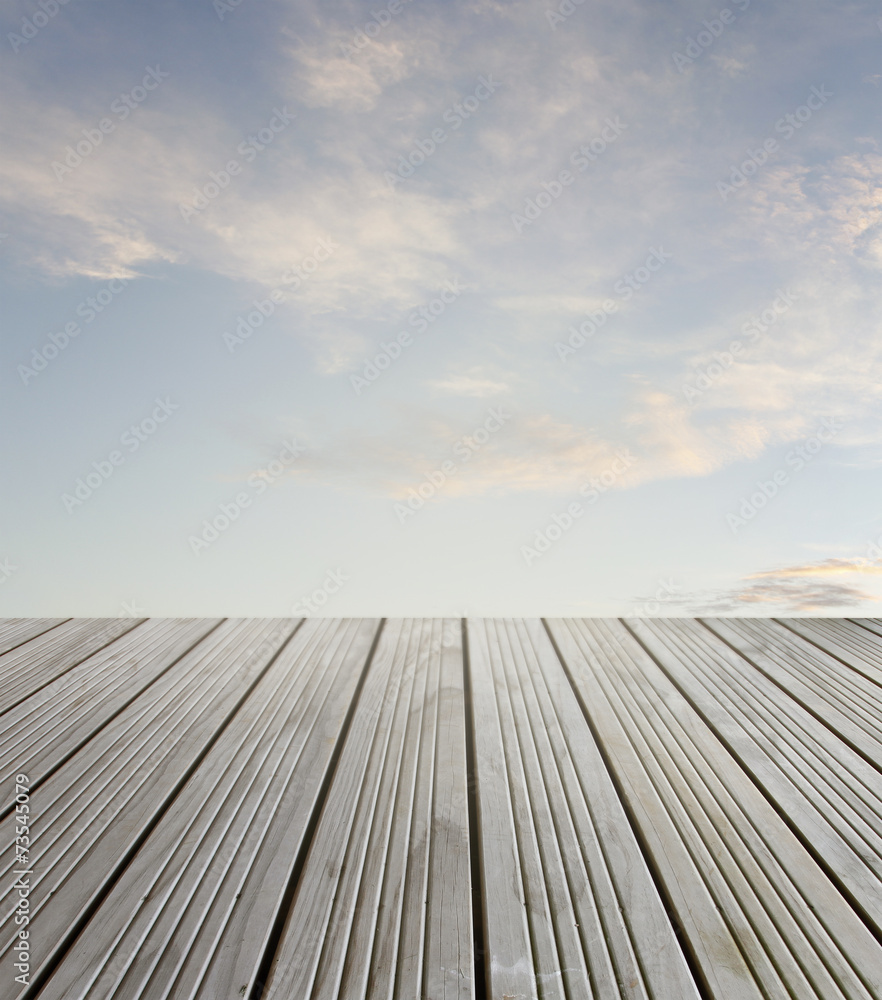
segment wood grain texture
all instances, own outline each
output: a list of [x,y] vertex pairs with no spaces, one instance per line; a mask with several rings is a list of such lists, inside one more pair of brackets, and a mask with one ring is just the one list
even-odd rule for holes
[[140,620],[128,619],[90,620],[86,619],[72,619],[40,634],[0,656],[0,713],[6,711],[112,642],[120,636],[134,629],[140,624]]
[[[66,938],[119,874],[117,870],[140,841],[144,832],[167,808],[169,798],[185,777],[294,628],[294,622],[269,620],[257,622],[229,621],[213,632],[187,657],[184,669],[165,675],[32,793],[34,873],[32,883],[30,935],[37,973],[41,964],[51,965]],[[0,868],[0,968],[7,967],[15,932],[11,905],[13,857],[8,851]],[[12,843],[14,815],[0,823],[0,843]]]
[[777,623],[742,619],[708,621],[707,626],[793,698],[874,765],[882,771],[882,714],[879,710],[879,687],[861,675]]
[[[266,997],[349,997],[469,1000],[474,996],[469,874],[462,672],[458,623],[438,620],[387,622],[373,658],[303,872],[267,987]],[[452,763],[456,770],[437,776],[437,761]]]
[[[475,730],[488,937],[489,991],[492,996],[540,991],[543,997],[650,998],[698,998],[698,993],[604,763],[544,628],[536,620],[474,622],[469,634],[475,708]],[[523,895],[499,902],[497,895],[514,883]],[[505,915],[525,912],[526,920],[513,921]],[[492,839],[485,834],[485,825],[494,831]]]
[[297,854],[377,625],[371,622],[312,623],[303,626],[270,667],[175,800],[90,923],[82,946],[48,983],[43,994],[46,998],[102,998],[238,996],[242,986],[253,983],[269,932],[278,913],[292,860]]
[[871,631],[847,620],[829,619],[780,619],[781,624],[842,661],[853,669],[878,685],[882,685],[882,636],[877,636]]
[[[15,620],[0,621],[0,989],[4,1000],[267,1000],[880,1000],[882,986],[882,622],[868,619],[534,620]],[[14,988],[14,778],[25,771],[32,785],[31,985]]]
[[36,637],[69,620],[62,618],[26,619],[0,619],[0,655],[5,653],[31,639]]
[[[678,833],[673,844],[669,840],[671,830],[655,850],[670,855],[677,840],[689,849],[693,863],[678,870],[680,919],[712,994],[722,999],[737,990],[776,996],[869,998],[882,991],[882,950],[867,928],[717,737],[623,625],[615,622],[564,622],[558,628],[581,640],[582,662],[578,663],[577,644],[569,643],[564,656],[581,678],[584,704],[599,726],[608,726],[607,713],[599,709],[596,696],[602,689],[616,715],[619,732],[611,728],[610,735],[621,748],[621,729],[626,732],[631,751],[621,758],[623,775],[648,772]],[[713,917],[707,906],[708,893],[727,926],[729,940],[742,956],[736,981],[725,984],[711,978],[733,971],[733,965],[710,959],[721,938],[707,933]],[[658,840],[658,833],[646,827],[643,837]],[[700,906],[704,922],[693,921]]]
[[120,709],[136,698],[166,670],[219,623],[211,620],[156,620],[126,634],[53,681],[0,717],[0,790],[8,790],[16,772],[27,772],[32,788],[106,725]]
[[698,622],[680,620],[633,622],[632,629],[662,668],[761,788],[835,876],[842,889],[854,898],[871,924],[882,936],[882,778],[871,766],[766,677]]

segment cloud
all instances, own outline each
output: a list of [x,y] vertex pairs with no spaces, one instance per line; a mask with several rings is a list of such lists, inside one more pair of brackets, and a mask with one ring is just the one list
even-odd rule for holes
[[[322,440],[313,432],[314,449],[291,470],[292,475],[328,484],[368,490],[394,499],[404,495],[446,460],[453,460],[458,472],[444,488],[443,495],[448,498],[540,492],[561,493],[576,490],[582,483],[609,470],[625,445],[604,439],[595,432],[555,419],[548,414],[520,414],[504,404],[473,412],[473,418],[453,417],[412,407],[400,410],[400,419],[392,426],[376,432],[356,430]],[[508,414],[502,427],[476,448],[466,441],[481,427],[490,411]],[[617,480],[616,487],[628,487],[639,480],[639,459],[631,470]]]
[[[878,406],[882,353],[870,300],[882,260],[882,156],[867,146],[833,157],[791,144],[725,207],[713,189],[721,154],[701,115],[710,73],[676,74],[667,51],[656,75],[657,30],[644,3],[625,6],[633,25],[625,46],[610,47],[622,8],[600,3],[596,23],[581,9],[554,33],[535,4],[479,2],[434,7],[414,3],[347,59],[363,7],[292,3],[292,25],[267,37],[267,79],[297,111],[297,120],[201,213],[184,223],[179,208],[262,122],[170,80],[62,184],[51,175],[50,163],[83,128],[92,128],[107,103],[66,108],[63,93],[37,103],[14,84],[0,121],[10,140],[0,175],[3,201],[21,258],[50,278],[132,276],[155,264],[177,262],[269,291],[325,237],[339,247],[278,310],[273,323],[308,347],[317,373],[330,377],[357,366],[447,279],[457,275],[469,284],[469,301],[455,307],[508,344],[504,377],[468,363],[429,383],[439,395],[503,399],[508,391],[535,392],[528,405],[533,413],[549,414],[562,384],[588,395],[596,380],[611,397],[606,427],[587,430],[588,417],[570,417],[574,470],[593,465],[580,451],[585,440],[623,441],[642,456],[633,480],[704,476],[808,432],[819,406],[849,415],[850,433],[879,437],[864,419]],[[746,262],[763,276],[747,283],[759,292],[748,307],[762,310],[776,281],[803,277],[804,297],[749,359],[738,363],[691,408],[682,403],[683,365],[703,365],[739,331],[741,303],[698,329],[677,314],[677,300],[715,302],[715,285]],[[651,245],[672,248],[675,259],[616,313],[565,374],[542,368],[522,345],[552,347],[572,323],[609,297],[616,280],[642,263]],[[597,135],[610,114],[629,124],[622,136],[520,236],[509,218],[567,166],[573,149]],[[449,137],[411,178],[390,189],[383,175],[434,128],[444,126]],[[442,113],[472,89],[481,73],[504,82],[472,118],[453,130]],[[729,79],[759,58],[745,32],[711,54]],[[632,382],[614,366],[623,359],[641,366]],[[685,33],[694,22],[686,5],[674,13]],[[552,461],[547,489],[567,488]],[[517,485],[533,482],[527,472],[502,467]],[[260,94],[268,116],[274,103],[263,80]],[[438,443],[430,436],[420,445],[428,461]]]
[[855,558],[831,558],[818,562],[759,572],[743,577],[741,585],[727,590],[671,596],[667,604],[691,615],[776,615],[785,613],[816,614],[861,606],[868,602],[882,603],[882,596],[868,592],[851,583],[831,582],[830,577],[873,575],[882,575],[882,561]]
[[882,574],[882,562],[869,560],[863,557],[853,558],[829,558],[819,563],[802,565],[779,570],[762,572],[753,574],[745,579],[788,578],[802,578],[832,576],[848,574]]
[[690,477],[707,475],[735,461],[757,458],[764,450],[772,435],[768,425],[753,415],[728,415],[700,425],[695,421],[688,405],[671,395],[652,387],[644,386],[642,378],[634,378],[637,386],[629,411],[623,418],[623,424],[631,429],[629,439],[647,460],[642,476],[643,480],[685,476]]
[[466,396],[478,398],[487,398],[511,391],[511,385],[507,382],[487,376],[479,366],[458,374],[452,374],[444,379],[429,381],[431,387],[442,393],[458,396]]
[[99,279],[135,276],[146,263],[178,260],[180,255],[167,239],[158,238],[142,220],[144,204],[155,211],[158,203],[165,200],[174,174],[165,144],[150,132],[157,119],[146,109],[140,109],[141,119],[124,128],[121,123],[60,179],[53,165],[67,166],[67,147],[85,143],[81,129],[94,129],[98,116],[74,116],[58,105],[38,105],[21,90],[19,84],[10,84],[11,98],[0,107],[0,129],[5,137],[6,154],[0,162],[0,204],[18,243],[18,262],[53,280],[76,275]]
[[812,166],[797,162],[768,167],[745,200],[744,210],[737,223],[737,229],[761,236],[762,242],[779,255],[798,256],[826,274],[836,274],[857,264],[878,271],[882,266],[882,157],[874,151],[847,153]]
[[352,31],[334,33],[317,45],[308,45],[296,38],[292,40],[287,50],[294,64],[294,95],[308,107],[335,108],[347,112],[367,112],[373,110],[386,88],[407,78],[412,72],[417,61],[417,54],[413,46],[400,41],[370,40],[348,58],[341,54],[343,44],[354,51]]

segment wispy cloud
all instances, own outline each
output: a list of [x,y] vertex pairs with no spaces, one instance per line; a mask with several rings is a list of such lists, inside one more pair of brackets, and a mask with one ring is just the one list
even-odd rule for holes
[[[605,440],[595,432],[556,420],[547,414],[526,414],[515,411],[502,429],[466,464],[446,495],[453,496],[503,495],[540,492],[551,493],[571,491],[585,481],[604,472],[616,458],[623,443]],[[411,407],[400,412],[399,419],[374,432],[363,431],[313,440],[319,445],[292,470],[291,475],[354,489],[367,489],[380,495],[397,497],[417,479],[438,466],[446,457],[455,443],[482,423],[483,411],[473,410],[473,418],[452,416]],[[629,474],[618,485],[626,488],[638,480]]]
[[467,371],[457,374],[452,374],[443,379],[432,380],[428,384],[439,392],[456,396],[467,396],[479,398],[485,398],[511,392],[512,388],[510,382],[487,376],[480,367],[473,367]]
[[855,558],[831,558],[818,562],[758,572],[744,577],[740,585],[727,590],[679,595],[670,598],[671,606],[688,615],[774,615],[790,612],[804,614],[819,614],[863,606],[869,602],[882,604],[882,593],[876,594],[860,589],[857,583],[833,582],[830,577],[882,575],[882,561]]
[[[647,525],[665,505],[683,512],[701,490],[708,531],[698,562],[723,588],[687,605],[752,610],[852,607],[875,584],[876,568],[848,559],[790,567],[790,553],[822,536],[861,543],[818,519],[788,523],[764,565],[785,567],[737,580],[724,575],[733,553],[724,518],[741,465],[746,483],[767,478],[774,450],[806,440],[823,414],[835,414],[845,427],[811,469],[872,491],[878,471],[882,393],[882,153],[878,138],[878,28],[861,4],[753,4],[682,73],[672,58],[700,28],[694,3],[596,0],[552,26],[547,7],[528,0],[407,0],[387,20],[388,4],[293,0],[235,5],[221,21],[206,2],[173,5],[160,29],[136,4],[70,4],[22,51],[2,61],[0,201],[3,264],[14,284],[4,336],[4,371],[28,360],[109,278],[133,278],[130,304],[100,318],[25,396],[16,458],[28,471],[38,453],[46,477],[83,443],[82,463],[101,453],[103,427],[127,420],[121,398],[156,395],[159,376],[176,379],[200,430],[179,444],[193,453],[182,474],[211,486],[237,465],[237,432],[271,443],[294,431],[311,445],[293,470],[321,521],[332,489],[366,517],[431,471],[494,405],[514,414],[447,484],[441,499],[507,497],[536,526],[579,485],[607,470],[621,448],[639,457],[596,522],[629,508]],[[52,166],[141,79],[147,62],[170,75],[63,178]],[[724,202],[717,185],[794,110],[821,85],[834,94]],[[773,326],[690,400],[684,393],[777,297],[781,288],[799,293]],[[231,357],[223,336],[280,287],[285,292],[256,334]],[[817,516],[856,526],[871,519],[855,491],[842,487]],[[423,333],[411,319],[451,279],[465,290]],[[277,110],[291,114],[290,123],[247,160],[239,150]],[[600,310],[607,319],[565,362],[555,347]],[[623,128],[582,170],[578,152],[614,119]],[[385,371],[357,396],[349,378],[378,358]],[[787,491],[795,510],[815,484],[808,475]],[[651,273],[643,265],[656,247],[665,247],[665,267]],[[518,232],[511,218],[542,202],[530,224]],[[211,184],[214,191],[199,212],[181,213]],[[651,561],[658,538],[622,564]],[[167,513],[184,524],[187,488]],[[320,240],[333,241],[335,251],[319,263],[313,253]],[[414,334],[405,354],[388,347],[404,331]],[[482,78],[495,81],[485,98],[472,98]],[[627,551],[637,533],[623,529],[619,549]],[[34,513],[32,538],[49,537]],[[305,266],[296,288],[282,276]],[[242,170],[220,183],[232,158]]]

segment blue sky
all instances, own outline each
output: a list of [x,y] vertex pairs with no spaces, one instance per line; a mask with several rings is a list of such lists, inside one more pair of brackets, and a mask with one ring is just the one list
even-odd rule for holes
[[318,3],[266,0],[155,2],[0,3],[3,147],[0,156],[0,391],[3,431],[0,615],[235,614],[429,615],[878,614],[882,588],[879,287],[882,268],[882,4],[831,2],[466,2]]

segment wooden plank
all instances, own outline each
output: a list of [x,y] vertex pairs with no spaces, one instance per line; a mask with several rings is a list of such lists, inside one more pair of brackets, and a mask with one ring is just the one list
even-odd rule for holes
[[733,619],[705,619],[706,626],[726,642],[878,768],[882,768],[882,719],[875,685],[776,623],[757,620]]
[[303,845],[333,752],[378,624],[371,621],[308,620],[271,666],[182,790],[40,995],[46,998],[92,1000],[113,997],[119,1000],[241,996],[253,986],[267,943],[283,902],[293,863]]
[[[122,636],[0,717],[0,790],[8,788],[16,773],[26,772],[34,789],[49,773],[96,733],[123,707],[132,701],[173,663],[218,624],[218,620],[170,620],[156,619]],[[13,799],[5,797],[1,801],[11,803]]]
[[700,623],[687,620],[653,620],[631,622],[634,633],[737,759],[810,845],[882,937],[882,782],[878,773],[823,725]]
[[[265,1000],[472,1000],[483,991],[494,1000],[698,1000],[874,1000],[882,996],[882,765],[882,688],[870,677],[882,636],[879,621],[648,621],[514,620],[470,621],[467,665],[459,621],[395,620],[384,625],[368,668],[377,622],[314,619],[306,622],[58,622],[55,627],[0,620],[0,641],[23,640],[0,654],[0,693],[29,678],[0,719],[0,809],[10,802],[8,778],[28,766],[34,832],[31,943],[33,971],[53,970],[39,990],[44,1000],[179,1000],[246,996],[273,955]],[[0,973],[14,983],[11,856],[0,854]],[[470,845],[480,860],[487,982],[475,984]],[[466,734],[474,750],[477,826],[470,830]],[[15,839],[9,815],[0,822],[0,841]],[[34,990],[9,992],[10,1000],[31,1000]]]
[[676,792],[677,781],[670,780],[631,717],[627,692],[620,692],[614,682],[614,668],[619,661],[640,655],[613,622],[550,621],[549,627],[573,681],[584,714],[591,719],[630,812],[646,848],[710,997],[731,1000],[766,1000],[742,949],[747,946],[748,954],[756,950],[749,923],[732,913],[730,888],[718,871],[712,854],[695,833]]
[[67,621],[65,618],[24,618],[20,619],[0,619],[0,655],[1,655]]
[[[620,783],[664,881],[711,996],[727,997],[749,995],[869,999],[882,991],[882,948],[727,750],[620,622],[568,620],[552,626],[588,712],[621,776]],[[646,794],[662,807],[676,832],[672,841],[670,824],[657,829],[658,810],[654,808],[650,823],[637,804]],[[713,916],[707,906],[708,896],[727,926],[723,942],[712,932]],[[740,961],[721,960],[718,948],[727,938],[736,946]],[[671,884],[665,863],[677,863],[677,885]],[[686,848],[691,863],[685,864],[681,849]],[[651,779],[652,791],[646,786],[644,775]]]
[[[31,803],[33,873],[30,898],[32,974],[51,966],[67,944],[68,938],[116,879],[118,871],[165,809],[170,799],[275,654],[297,625],[289,620],[227,621],[203,640],[186,658],[186,667],[160,678],[81,750],[34,791]],[[10,950],[18,930],[12,925],[12,858],[6,852],[0,870],[0,967],[5,975],[10,969]],[[0,843],[10,843],[14,838],[12,816],[0,823]]]
[[[458,860],[463,889],[469,886],[465,755],[463,705],[460,697],[457,715],[447,720],[458,727],[445,734],[456,739],[454,747],[439,746],[441,669],[445,666],[448,684],[459,667],[458,690],[462,692],[460,629],[454,631],[455,645],[449,643],[443,656],[438,645],[441,631],[456,623],[422,621],[414,638],[414,687],[401,758],[397,792],[382,877],[383,883],[374,928],[356,915],[340,995],[348,996],[353,987],[369,998],[399,996],[420,998],[424,975],[440,982],[440,988],[453,997],[470,996],[474,969],[469,939],[457,932],[456,920],[464,919],[463,932],[471,926],[468,892],[456,893],[454,913],[445,905],[444,882],[431,881],[430,853],[437,834],[433,828],[437,753],[455,754],[459,764],[454,783],[449,783],[448,802],[454,805],[453,794],[459,790],[458,810],[452,830],[460,847]],[[430,908],[440,929],[446,933],[436,944],[438,965],[430,967],[426,961],[427,923]],[[379,878],[379,852],[370,855],[363,874],[362,888]]]
[[525,624],[536,662],[525,661],[521,684],[532,681],[542,717],[534,716],[535,732],[549,736],[551,755],[555,760],[584,861],[587,882],[598,910],[602,934],[608,943],[622,997],[636,995],[641,978],[653,1000],[685,1000],[699,993],[607,767],[545,629],[537,620]]
[[137,627],[144,620],[128,619],[72,619],[22,644],[0,656],[0,713],[6,711],[118,638]]
[[859,625],[840,619],[779,619],[781,624],[842,661],[877,685],[882,686],[882,640]]
[[[385,626],[369,670],[275,958],[265,995],[271,998],[436,997],[469,999],[473,997],[465,761],[461,679],[452,668],[460,656],[459,643],[444,645],[441,632],[456,623],[436,621],[391,621]],[[457,866],[437,883],[436,836],[454,834],[450,848],[442,848]],[[457,762],[458,773],[445,775],[439,798],[435,770],[439,758]],[[439,686],[447,683],[445,725],[441,725]],[[429,926],[445,931],[429,946],[424,937]],[[438,993],[424,993],[427,983],[435,983]],[[451,745],[439,745],[440,738],[451,738]]]
[[848,620],[874,635],[882,637],[882,619],[857,618]]
[[[491,694],[486,675],[493,675],[497,702],[507,697],[510,711],[500,711],[500,720],[510,717],[512,725],[499,727],[513,795],[521,795],[521,783],[512,781],[511,766],[517,754],[525,777],[523,803],[513,802],[514,836],[523,871],[537,982],[543,996],[679,1000],[699,994],[600,753],[541,621],[507,621],[473,623],[476,635],[474,663],[476,718],[478,698]],[[537,901],[549,900],[539,932],[550,922],[554,948],[537,949],[535,937],[538,879],[545,885]],[[478,791],[497,778],[483,771],[480,753],[477,762]],[[536,837],[525,837],[525,817],[529,816]],[[524,863],[528,850],[535,855],[531,864]],[[495,964],[492,944],[489,948],[492,969]],[[491,977],[491,995],[499,995]]]
[[[407,922],[400,951],[400,996],[415,1000],[473,1000],[477,985],[474,981],[474,929],[472,923],[470,837],[468,821],[466,730],[462,630],[460,621],[441,622],[440,633],[433,628],[433,639],[424,655],[440,654],[439,696],[432,804],[429,820],[429,860],[422,995],[415,980],[418,946],[411,931],[417,924]],[[412,914],[417,907],[422,882],[418,869],[411,876],[407,885],[406,911]],[[421,833],[418,829],[415,843],[419,843]]]
[[479,848],[484,896],[484,942],[488,994],[492,997],[537,997],[537,986],[525,881],[515,822],[516,811],[503,734],[504,718],[499,706],[491,666],[490,638],[479,622],[471,621],[469,625],[469,668],[471,681]]

